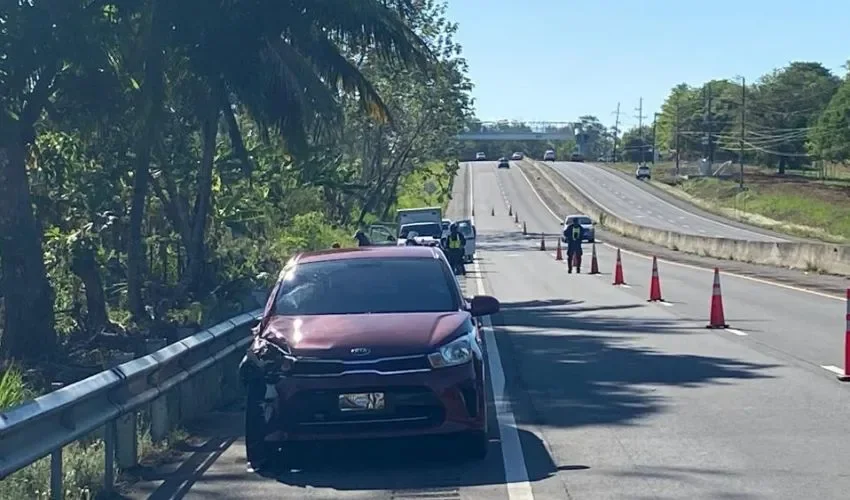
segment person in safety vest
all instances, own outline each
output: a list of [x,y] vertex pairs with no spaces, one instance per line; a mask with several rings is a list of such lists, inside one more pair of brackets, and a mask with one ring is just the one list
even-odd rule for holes
[[453,223],[450,227],[450,231],[445,240],[445,246],[448,258],[452,265],[456,265],[461,269],[461,273],[465,275],[465,266],[463,260],[465,250],[466,240],[463,234],[459,232],[457,224]]
[[564,230],[564,235],[567,245],[567,257],[568,273],[572,273],[574,265],[578,274],[580,272],[582,257],[582,227],[577,219],[573,219],[569,225]]

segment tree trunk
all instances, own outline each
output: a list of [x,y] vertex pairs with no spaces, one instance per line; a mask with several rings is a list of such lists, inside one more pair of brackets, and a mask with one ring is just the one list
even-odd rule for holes
[[20,122],[11,118],[4,111],[0,111],[0,267],[0,284],[5,296],[5,309],[3,335],[0,341],[0,354],[6,357],[33,360],[49,356],[55,353],[56,341],[53,292],[47,277],[43,257],[42,238],[33,211],[26,167],[26,152],[21,136]]
[[164,22],[160,13],[159,2],[154,2],[149,33],[147,39],[147,54],[141,102],[143,106],[143,126],[136,144],[131,205],[129,217],[127,269],[128,306],[134,320],[138,322],[146,317],[142,292],[145,252],[142,239],[142,230],[149,180],[149,167],[151,152],[159,126],[164,98],[163,61],[164,33],[161,33]]
[[219,108],[212,106],[210,115],[203,120],[202,133],[202,157],[197,182],[197,196],[195,201],[191,231],[191,235],[187,247],[187,273],[188,289],[192,291],[198,291],[203,277],[206,252],[205,238],[211,205],[212,189],[212,181],[215,157],[218,128]]
[[108,317],[106,301],[102,280],[93,247],[83,242],[73,252],[71,266],[71,270],[83,282],[86,298],[86,324],[90,333],[100,333],[103,329],[111,324]]

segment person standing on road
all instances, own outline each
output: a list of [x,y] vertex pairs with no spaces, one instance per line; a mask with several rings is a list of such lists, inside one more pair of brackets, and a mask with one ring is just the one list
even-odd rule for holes
[[580,273],[582,257],[582,227],[577,219],[573,219],[569,225],[564,230],[564,237],[567,244],[567,257],[568,273],[572,273],[575,263],[576,272]]
[[445,246],[447,250],[450,261],[454,265],[458,266],[462,275],[466,274],[465,266],[463,258],[465,250],[466,240],[463,234],[459,232],[457,223],[451,224],[449,233],[445,239]]

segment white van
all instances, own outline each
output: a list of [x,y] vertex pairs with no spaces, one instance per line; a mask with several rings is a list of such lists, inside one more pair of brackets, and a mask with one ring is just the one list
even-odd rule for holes
[[465,262],[469,263],[473,262],[476,249],[476,244],[477,230],[470,219],[466,219],[457,221],[458,231],[465,237],[466,241],[464,256]]
[[547,150],[546,150],[543,156],[543,161],[555,161],[555,151],[551,149]]

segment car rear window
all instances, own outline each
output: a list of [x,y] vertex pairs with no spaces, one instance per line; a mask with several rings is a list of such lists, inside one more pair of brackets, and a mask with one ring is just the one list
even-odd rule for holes
[[583,225],[587,225],[592,224],[592,220],[590,218],[586,217],[572,217],[567,219],[567,226],[575,220],[577,220],[579,224]]
[[467,223],[458,223],[458,230],[464,237],[469,238],[474,238],[474,234],[473,229],[471,225]]
[[411,231],[415,231],[420,237],[425,237],[442,238],[443,227],[442,224],[432,223],[422,223],[420,224],[414,224],[402,226],[399,234],[399,238],[406,239]]
[[454,283],[444,270],[442,261],[431,258],[384,258],[379,259],[346,259],[307,263],[295,266],[285,274],[275,301],[275,315],[297,316],[306,315],[406,313],[421,312],[444,312],[459,310],[459,300]]

